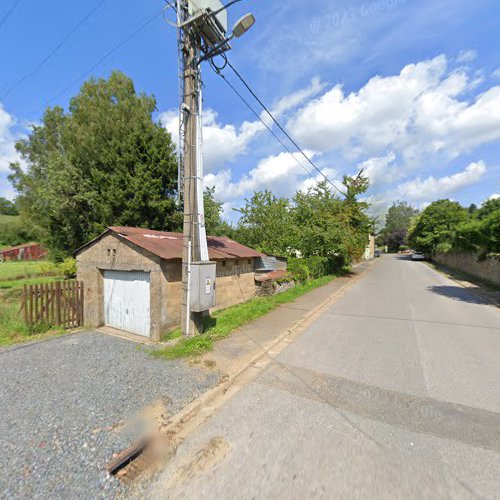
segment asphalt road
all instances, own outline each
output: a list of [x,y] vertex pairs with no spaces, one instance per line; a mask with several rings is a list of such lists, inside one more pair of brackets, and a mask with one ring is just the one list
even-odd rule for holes
[[175,458],[144,494],[149,498],[191,498],[220,499],[245,498],[500,498],[500,311],[422,263],[384,255],[371,270],[295,341],[252,382],[241,390],[193,433],[178,450]]

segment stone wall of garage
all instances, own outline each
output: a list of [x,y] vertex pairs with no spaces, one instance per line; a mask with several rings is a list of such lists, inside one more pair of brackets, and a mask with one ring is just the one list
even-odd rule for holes
[[[247,301],[255,296],[256,292],[254,277],[254,258],[246,259],[241,258],[217,261],[216,270],[216,310]],[[181,320],[182,294],[182,273],[181,260],[162,261],[163,280],[166,306],[162,318],[162,331],[167,332],[180,326]]]
[[161,322],[165,293],[161,293],[165,288],[165,277],[162,271],[161,259],[113,234],[109,233],[103,236],[82,250],[77,256],[77,279],[84,282],[84,322],[86,326],[95,328],[104,324],[104,289],[103,274],[105,270],[134,271],[144,271],[150,273],[151,296],[150,301],[151,327],[151,340],[159,340],[162,326]]
[[500,257],[488,257],[485,259],[480,259],[480,254],[476,253],[451,253],[444,253],[436,254],[433,258],[434,261],[447,267],[458,270],[487,281],[500,285]]
[[[141,271],[150,273],[151,339],[158,342],[162,334],[179,327],[181,323],[182,293],[182,259],[164,260],[112,233],[103,236],[82,250],[77,256],[77,279],[83,281],[85,290],[84,321],[86,326],[94,328],[104,325],[104,287],[103,274],[105,270]],[[254,277],[254,258],[244,259],[240,258],[217,261],[216,297],[217,309],[225,308],[248,300],[255,296],[256,292]]]

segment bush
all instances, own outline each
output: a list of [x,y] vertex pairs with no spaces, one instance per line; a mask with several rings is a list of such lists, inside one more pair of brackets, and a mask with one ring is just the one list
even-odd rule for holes
[[402,252],[407,251],[405,250],[409,250],[409,246],[405,245],[400,245],[399,247],[399,251]]
[[290,258],[288,262],[288,270],[291,275],[293,279],[301,283],[306,283],[310,278],[310,271],[308,267],[304,261],[306,259]]
[[67,279],[75,278],[77,273],[76,260],[77,259],[71,258],[66,258],[59,266],[62,273],[65,277]]

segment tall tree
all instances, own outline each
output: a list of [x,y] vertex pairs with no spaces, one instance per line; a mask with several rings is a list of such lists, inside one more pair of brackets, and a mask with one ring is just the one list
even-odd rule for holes
[[468,213],[459,203],[444,199],[431,203],[420,215],[413,226],[409,236],[409,243],[417,250],[426,253],[431,254],[435,252],[439,245],[444,245],[451,247],[456,236],[456,231],[460,224],[468,220]]
[[326,181],[320,182],[306,192],[297,192],[294,198],[293,216],[298,233],[295,246],[304,257],[312,256],[335,257],[342,259],[343,263],[348,263],[361,257],[368,242],[368,236],[372,227],[372,222],[366,214],[367,204],[356,199],[358,195],[364,193],[368,188],[368,180],[360,175],[355,178],[345,176],[343,182],[347,196],[342,200],[332,192]]
[[34,127],[29,137],[18,142],[15,147],[27,165],[25,170],[17,163],[12,164],[11,182],[19,193],[18,203],[22,217],[30,221],[55,258],[62,258],[111,225],[130,225],[162,230],[178,229],[181,225],[181,216],[176,210],[174,195],[177,171],[174,147],[170,135],[160,124],[153,121],[152,114],[157,107],[154,97],[136,93],[132,80],[120,72],[113,72],[108,80],[90,80],[83,85],[79,94],[71,99],[68,113],[59,107],[48,108],[43,117],[42,124]]
[[289,254],[291,246],[294,242],[296,231],[292,219],[289,200],[285,198],[280,198],[267,191],[255,192],[251,199],[246,199],[244,207],[236,210],[241,214],[236,230],[236,237],[240,242],[265,253],[285,256]]
[[215,198],[215,187],[206,187],[204,194],[205,224],[207,235],[233,237],[234,229],[232,226],[222,219],[222,213],[223,203]]
[[407,235],[412,221],[419,212],[416,208],[404,201],[396,201],[389,209],[386,218],[385,226],[382,232],[384,244],[388,245],[389,251],[398,251],[401,245],[407,245]]

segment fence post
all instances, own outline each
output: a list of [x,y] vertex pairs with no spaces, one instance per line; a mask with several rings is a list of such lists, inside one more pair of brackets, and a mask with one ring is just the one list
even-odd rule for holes
[[56,282],[55,290],[56,308],[56,324],[59,325],[61,324],[61,289],[60,282]]

